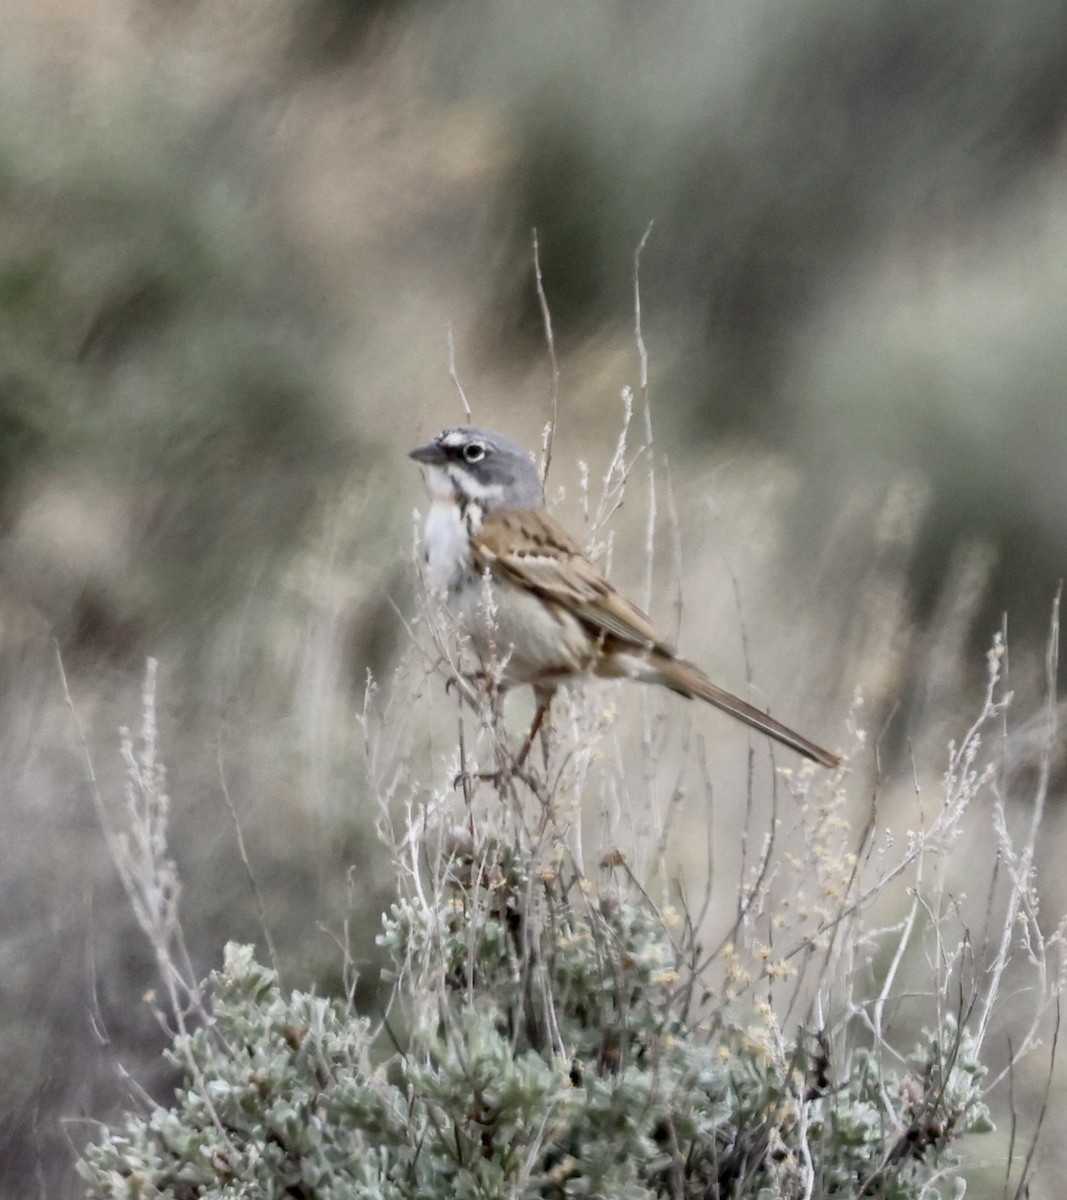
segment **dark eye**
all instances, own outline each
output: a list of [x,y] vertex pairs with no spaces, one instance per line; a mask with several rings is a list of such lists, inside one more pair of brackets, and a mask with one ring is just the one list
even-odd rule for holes
[[481,442],[470,442],[464,446],[462,452],[464,460],[468,463],[475,463],[481,461],[485,456],[486,452],[486,448]]

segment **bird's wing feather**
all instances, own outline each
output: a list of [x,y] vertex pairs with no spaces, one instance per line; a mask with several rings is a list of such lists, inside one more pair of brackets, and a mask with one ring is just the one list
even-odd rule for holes
[[671,653],[646,615],[607,580],[565,530],[542,509],[499,510],[488,517],[473,542],[476,565],[533,592],[571,612],[596,633],[610,635],[631,646]]
[[574,614],[596,635],[608,642],[613,653],[605,655],[597,673],[608,675],[622,674],[665,685],[686,696],[700,698],[828,768],[839,765],[840,759],[745,701],[716,686],[695,665],[675,657],[673,650],[660,639],[649,618],[603,577],[574,540],[545,511],[512,509],[491,513],[473,542],[474,565],[498,579],[507,580]]

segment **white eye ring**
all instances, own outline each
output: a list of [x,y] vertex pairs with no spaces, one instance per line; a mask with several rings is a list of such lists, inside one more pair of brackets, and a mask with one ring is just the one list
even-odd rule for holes
[[475,463],[481,461],[485,456],[486,452],[486,448],[481,442],[472,442],[465,445],[462,452],[464,460],[468,463]]

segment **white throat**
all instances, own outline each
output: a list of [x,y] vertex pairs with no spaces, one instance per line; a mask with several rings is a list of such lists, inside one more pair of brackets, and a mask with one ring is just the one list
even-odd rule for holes
[[431,484],[434,498],[424,526],[424,549],[428,582],[433,590],[447,594],[456,591],[470,574],[471,564],[469,535],[458,505],[452,497],[451,484],[446,498],[441,498]]
[[425,475],[428,487],[434,502],[445,501],[453,501],[455,493],[455,487],[450,476],[443,468],[436,466],[426,466]]

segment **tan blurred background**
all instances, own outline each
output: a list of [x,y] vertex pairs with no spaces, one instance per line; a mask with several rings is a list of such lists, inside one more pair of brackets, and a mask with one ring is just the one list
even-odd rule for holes
[[[137,725],[145,655],[160,658],[162,749],[168,765],[185,929],[198,971],[217,966],[226,939],[263,940],[221,787],[234,799],[289,986],[339,986],[337,933],[348,918],[372,1007],[377,915],[390,894],[389,864],[376,842],[356,719],[368,670],[388,681],[416,604],[410,565],[413,509],[425,502],[406,450],[462,416],[449,354],[480,422],[538,446],[553,388],[531,267],[531,230],[536,226],[562,381],[550,492],[566,522],[582,529],[580,458],[599,479],[621,428],[621,390],[640,381],[633,315],[633,253],[652,220],[640,276],[655,440],[615,521],[614,576],[641,594],[650,461],[656,466],[658,528],[652,611],[670,629],[678,617],[681,646],[726,684],[752,693],[816,739],[837,746],[857,686],[889,813],[913,801],[912,770],[936,788],[946,746],[978,705],[985,646],[1008,612],[1020,761],[1039,692],[1050,599],[1067,560],[1067,156],[1067,9],[1057,3],[717,0],[713,3],[264,0],[174,4],[166,0],[0,1],[0,799],[0,1187],[5,1195],[76,1196],[72,1151],[130,1095],[116,1063],[161,1098],[170,1082],[157,1060],[163,1038],[141,998],[155,978],[99,832],[55,659],[58,647],[106,800],[122,802],[118,725]],[[701,725],[722,797],[743,784],[746,737],[709,716]],[[860,800],[876,777],[871,753],[855,766]],[[1058,863],[1059,807],[1050,814],[1049,864]]]

